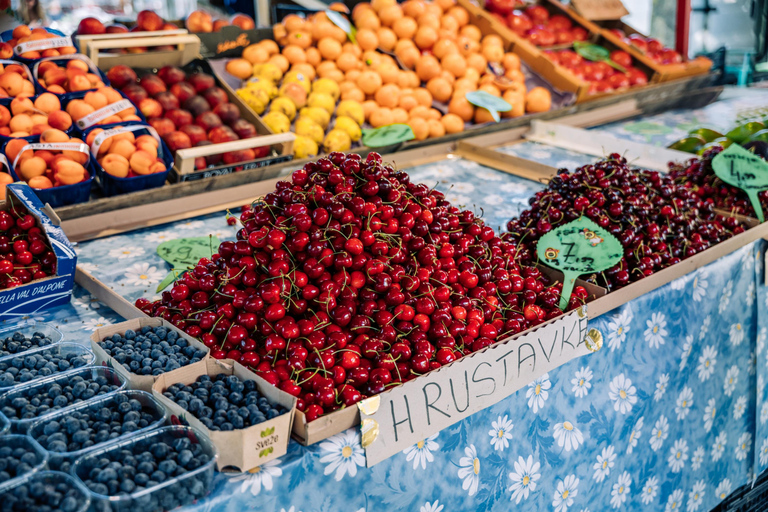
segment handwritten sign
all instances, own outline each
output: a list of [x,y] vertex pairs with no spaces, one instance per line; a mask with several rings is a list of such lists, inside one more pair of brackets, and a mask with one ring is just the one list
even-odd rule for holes
[[737,144],[733,144],[713,158],[712,166],[715,173],[719,178],[730,185],[740,188],[748,195],[751,204],[757,215],[760,222],[764,222],[764,213],[758,196],[759,192],[768,189],[768,162]]
[[595,21],[610,20],[617,20],[629,14],[629,12],[620,0],[571,0],[571,5],[584,17],[589,20]]
[[415,138],[412,128],[406,124],[393,124],[374,129],[366,129],[362,130],[362,141],[365,146],[370,147],[381,147],[388,146],[411,140]]
[[34,51],[39,51],[47,49],[67,47],[74,46],[70,37],[58,37],[54,38],[41,39],[18,44],[15,48],[16,53],[20,55],[27,52]]
[[610,52],[605,48],[599,45],[577,41],[573,43],[574,51],[587,60],[598,62],[604,62],[621,72],[626,73],[626,69],[610,59]]
[[465,94],[467,101],[476,106],[488,110],[496,122],[500,121],[499,112],[506,112],[512,110],[512,105],[503,99],[495,96],[485,91],[470,91]]
[[207,237],[184,238],[171,240],[164,242],[157,247],[157,253],[160,257],[171,265],[172,271],[158,286],[156,291],[159,292],[168,286],[177,276],[188,268],[194,266],[203,258],[210,258],[217,250],[220,242],[217,237],[209,236]]
[[379,395],[360,402],[362,439],[369,467],[477,412],[499,402],[548,372],[575,358],[597,350],[601,341],[592,344],[590,336],[600,338],[599,331],[588,333],[587,307],[583,306],[539,328],[467,356],[447,366],[428,373]]
[[560,270],[564,275],[564,280],[559,307],[564,310],[567,305],[576,280],[579,276],[583,274],[603,271],[613,266],[621,260],[624,252],[620,242],[611,234],[586,217],[582,217],[557,228],[541,237],[537,243],[537,255],[542,262],[551,267]]

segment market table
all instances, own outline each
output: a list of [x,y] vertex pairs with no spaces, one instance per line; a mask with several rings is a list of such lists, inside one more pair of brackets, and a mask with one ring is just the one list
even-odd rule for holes
[[[590,322],[603,334],[605,345],[600,352],[574,360],[535,381],[517,393],[367,470],[358,434],[354,428],[308,448],[292,442],[285,456],[243,474],[217,474],[212,495],[187,510],[342,511],[371,511],[538,510],[668,510],[707,511],[768,466],[768,402],[765,311],[768,306],[763,260],[768,244],[760,240]],[[154,251],[158,243],[175,237],[213,235],[221,240],[233,238],[235,232],[220,213],[78,244],[78,264],[128,300],[152,296],[169,269]],[[543,186],[457,157],[409,169],[413,180],[437,184],[449,201],[482,211],[489,226],[503,228],[509,218],[526,208],[527,198]],[[715,104],[694,111],[676,111],[596,128],[614,135],[664,146],[700,123],[723,129],[733,125],[736,111],[768,104],[768,92],[731,90]],[[68,340],[85,342],[95,328],[120,321],[120,317],[78,286],[72,304],[33,317],[60,327]],[[559,167],[573,168],[596,158],[525,142],[500,150]]]

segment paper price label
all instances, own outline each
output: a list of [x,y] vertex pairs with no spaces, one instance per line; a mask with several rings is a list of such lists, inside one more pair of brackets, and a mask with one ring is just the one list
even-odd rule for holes
[[624,253],[623,248],[618,240],[611,234],[586,217],[582,217],[557,228],[541,237],[537,243],[537,254],[540,260],[546,265],[559,270],[564,273],[564,282],[559,306],[562,311],[566,308],[577,278],[583,274],[598,272],[608,269],[620,261]]
[[73,46],[73,44],[70,37],[59,37],[55,38],[51,38],[26,42],[16,45],[15,50],[17,54],[22,54],[31,51],[38,51],[47,49],[67,47]]
[[751,204],[757,215],[760,222],[764,222],[764,214],[758,193],[764,190],[768,190],[768,162],[740,146],[739,144],[733,144],[713,158],[712,165],[715,174],[726,183],[744,190],[748,196]]
[[362,141],[364,145],[374,148],[387,146],[411,140],[415,138],[412,128],[408,125],[404,124],[393,124],[374,129],[364,129],[362,132]]
[[503,99],[493,95],[484,91],[472,91],[465,94],[466,99],[472,104],[478,107],[484,108],[490,112],[495,122],[499,122],[500,120],[499,112],[506,112],[512,110],[512,105]]
[[77,124],[80,129],[84,129],[90,127],[107,118],[129,108],[133,108],[133,104],[127,99],[123,99],[100,109],[84,117],[77,121]]
[[84,153],[89,156],[88,146],[83,143],[71,142],[67,143],[61,142],[63,143],[30,143],[23,147],[22,147],[13,163],[13,167],[15,170],[19,160],[25,151],[30,150],[68,151],[75,151]]
[[161,139],[160,139],[159,135],[154,128],[148,126],[138,125],[131,126],[126,126],[116,127],[102,132],[97,135],[91,145],[91,151],[94,156],[98,155],[98,150],[105,140],[120,133],[131,132],[142,130],[147,130],[159,143]]
[[171,265],[172,271],[157,287],[158,293],[169,285],[188,268],[194,266],[203,258],[209,258],[218,250],[219,242],[218,238],[213,236],[206,237],[184,238],[171,240],[161,243],[157,248],[157,253],[160,257]]

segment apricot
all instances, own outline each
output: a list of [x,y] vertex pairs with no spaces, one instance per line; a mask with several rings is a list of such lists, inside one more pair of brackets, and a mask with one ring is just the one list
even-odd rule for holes
[[137,174],[143,175],[150,174],[150,168],[156,160],[152,155],[144,151],[138,150],[132,154],[129,161],[131,169]]
[[96,110],[90,105],[82,100],[75,99],[69,102],[67,106],[67,111],[71,116],[74,120],[78,120],[94,112]]
[[5,148],[5,152],[10,164],[13,163],[16,159],[21,149],[25,147],[29,143],[25,140],[16,138],[11,140],[6,144]]
[[7,73],[7,72],[0,75],[0,86],[7,91],[10,96],[16,96],[22,93],[25,80],[22,77],[22,76],[16,73]]
[[134,133],[129,131],[130,132],[127,132],[119,133],[111,137],[114,143],[115,142],[123,140],[127,141],[131,143],[135,143],[136,138]]
[[34,156],[42,158],[46,163],[47,166],[50,167],[50,165],[54,159],[55,155],[50,151],[44,150],[38,150],[34,152]]
[[157,160],[159,161],[155,161],[150,167],[149,170],[151,174],[164,172],[167,170],[166,166],[164,162]]
[[34,102],[34,107],[38,110],[43,112],[48,113],[61,109],[61,104],[58,98],[54,94],[48,93],[42,93]]
[[30,98],[22,97],[17,97],[12,100],[10,105],[13,115],[24,114],[32,114],[34,111],[34,104]]
[[56,129],[51,129],[41,134],[41,142],[48,143],[69,142],[70,138],[67,134],[60,130]]
[[87,175],[85,168],[80,163],[66,159],[61,159],[56,162],[56,167],[54,174],[56,181],[63,185],[70,185],[78,183],[84,180]]
[[23,132],[30,133],[34,124],[30,115],[26,114],[18,114],[13,117],[10,121],[9,126],[12,132]]
[[117,154],[122,156],[128,160],[136,151],[136,147],[130,142],[126,140],[119,140],[113,143],[110,150],[110,154]]
[[31,188],[40,190],[41,189],[45,189],[52,188],[53,184],[50,179],[44,176],[37,176],[32,178],[28,182],[28,184]]
[[151,155],[155,158],[157,158],[157,146],[146,142],[141,142],[136,144],[136,150],[143,151]]
[[130,170],[130,165],[127,158],[119,154],[109,153],[100,162],[104,170],[109,174],[116,177],[123,178],[127,177]]
[[21,25],[14,28],[12,33],[13,39],[19,39],[23,37],[27,37],[31,35],[32,31],[27,25]]
[[156,148],[160,147],[159,146],[159,143],[155,138],[150,135],[141,135],[135,139],[136,144],[142,144],[146,143],[151,144]]
[[105,107],[109,104],[106,96],[98,92],[94,91],[89,91],[91,92],[87,92],[83,98],[83,101],[88,104],[94,108],[94,110],[98,110]]
[[66,67],[69,69],[78,69],[88,74],[89,70],[88,64],[84,61],[77,59],[72,59],[67,62]]
[[48,116],[48,123],[51,127],[59,130],[64,131],[68,130],[72,125],[72,117],[68,113],[61,110],[55,110],[57,111],[50,112]]
[[0,126],[4,126],[3,127],[8,125],[11,119],[11,114],[9,110],[4,106],[0,105]]
[[252,63],[245,59],[241,58],[236,58],[228,61],[225,67],[226,71],[231,75],[242,80],[246,79],[252,76],[253,68]]
[[47,168],[47,164],[45,160],[37,156],[33,156],[22,161],[18,166],[19,175],[26,181],[34,177],[44,175]]
[[92,88],[91,84],[87,77],[83,74],[79,74],[70,77],[68,81],[68,87],[71,92],[84,91]]
[[62,94],[67,93],[65,89],[59,85],[53,85],[49,87],[48,86],[47,90],[52,93],[57,94]]

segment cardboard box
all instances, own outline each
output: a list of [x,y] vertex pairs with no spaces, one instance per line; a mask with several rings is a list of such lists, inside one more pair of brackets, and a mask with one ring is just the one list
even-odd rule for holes
[[198,340],[188,335],[169,322],[161,318],[136,318],[120,323],[97,329],[90,337],[92,350],[96,356],[96,363],[105,366],[112,368],[128,382],[128,388],[151,392],[153,384],[160,376],[140,375],[133,373],[122,364],[118,362],[99,345],[104,339],[118,333],[122,334],[129,330],[137,331],[145,326],[158,327],[162,326],[169,330],[175,331],[193,346],[206,352],[203,362],[209,358],[210,350]]
[[[232,466],[242,471],[247,471],[285,454],[287,450],[296,404],[296,398],[278,389],[235,361],[228,359],[220,360],[210,358],[203,362],[178,369],[160,376],[152,388],[153,395],[164,405],[171,415],[171,422],[192,426],[205,434],[219,451],[219,471]],[[256,382],[258,391],[270,401],[286,408],[288,412],[260,424],[233,431],[211,431],[194,416],[163,395],[166,389],[176,383],[190,384],[203,375],[215,376],[220,374],[235,375],[244,380],[252,380]]]
[[4,211],[19,205],[26,209],[28,213],[35,217],[37,226],[45,233],[47,243],[56,256],[56,275],[34,281],[18,287],[0,291],[0,320],[32,315],[42,310],[69,303],[74,283],[77,256],[67,237],[59,226],[60,222],[58,217],[49,205],[43,205],[34,192],[26,183],[13,183],[6,186],[6,201],[0,203],[0,210]]

